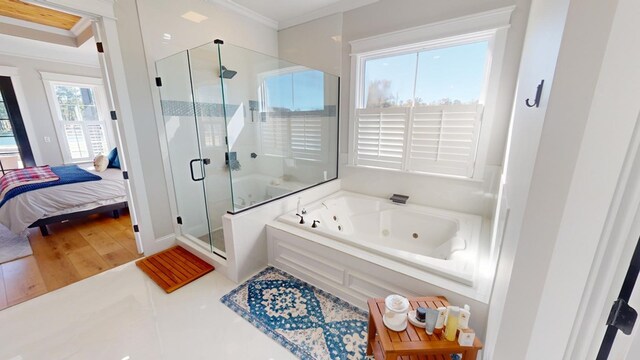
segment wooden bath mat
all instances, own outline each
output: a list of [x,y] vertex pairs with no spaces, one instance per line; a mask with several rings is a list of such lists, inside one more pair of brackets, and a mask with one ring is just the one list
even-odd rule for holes
[[170,293],[214,270],[214,267],[179,246],[171,248],[140,260],[136,261],[136,265],[155,282],[167,293]]

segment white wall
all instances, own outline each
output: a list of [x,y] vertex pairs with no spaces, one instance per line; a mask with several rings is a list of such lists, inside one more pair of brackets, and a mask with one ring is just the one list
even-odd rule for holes
[[[97,66],[81,66],[76,63],[67,63],[44,60],[46,56],[46,51],[40,51],[40,59],[11,56],[4,54],[0,57],[0,66],[9,66],[18,68],[19,80],[27,102],[18,104],[23,107],[22,112],[27,111],[28,115],[24,120],[30,124],[35,136],[29,138],[32,148],[38,148],[34,153],[37,165],[59,165],[63,164],[61,148],[58,142],[54,125],[54,120],[50,111],[44,85],[39,72],[46,72],[93,77],[101,78],[100,70]],[[45,142],[44,137],[50,138],[50,142]],[[73,58],[68,59],[73,62]],[[97,62],[97,55],[95,61]]]
[[[637,99],[637,71],[630,72],[638,58],[626,60],[625,44],[617,46],[614,56],[606,52],[617,2],[575,0],[570,2],[565,24],[562,19],[567,2],[533,0],[532,10],[540,39],[524,54],[522,72],[530,76],[535,71],[535,59],[542,61],[542,73],[554,66],[555,71],[546,109],[542,107],[543,119],[529,119],[515,108],[510,160],[523,161],[516,156],[534,144],[520,140],[538,137],[531,132],[524,132],[526,120],[544,121],[525,204],[513,208],[522,214],[521,230],[517,231],[519,218],[510,218],[505,237],[505,249],[517,246],[515,253],[503,251],[500,269],[501,278],[511,274],[510,281],[499,278],[495,289],[506,288],[494,294],[490,317],[502,314],[499,324],[492,324],[492,329],[498,329],[495,346],[488,354],[492,359],[550,359],[573,358],[565,350],[591,265],[602,231],[639,109],[636,101],[622,101],[616,92],[620,86],[636,91],[626,94]],[[554,53],[546,46],[550,39],[543,34],[556,34],[564,28],[557,64],[545,60]],[[529,173],[511,167],[506,174],[516,184],[527,181]],[[518,102],[524,101],[524,95],[518,94]],[[621,30],[618,39],[629,30]]]
[[[227,43],[243,47],[269,55],[277,56],[278,50],[276,30],[218,5],[202,1],[141,0],[137,0],[140,16],[140,25],[142,29],[147,55],[151,62],[187,49],[193,48],[217,39],[222,39]],[[195,23],[180,16],[189,11],[194,11],[209,18],[199,23]],[[165,33],[171,35],[171,40],[165,40],[163,37]]]
[[279,57],[285,60],[312,68],[320,70],[333,75],[339,76],[341,72],[342,33],[343,13],[338,13],[282,30],[278,32]]

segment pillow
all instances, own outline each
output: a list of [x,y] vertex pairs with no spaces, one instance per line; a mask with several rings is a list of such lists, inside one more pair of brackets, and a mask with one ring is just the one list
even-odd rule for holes
[[95,170],[98,172],[102,172],[106,170],[108,168],[109,164],[109,160],[106,155],[99,154],[101,155],[96,156],[93,162]]
[[109,153],[107,157],[109,162],[107,167],[110,168],[114,168],[121,169],[120,165],[117,148],[113,148]]

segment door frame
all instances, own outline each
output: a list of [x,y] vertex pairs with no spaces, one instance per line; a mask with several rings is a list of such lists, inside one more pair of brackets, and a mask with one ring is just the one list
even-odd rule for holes
[[17,67],[9,66],[0,66],[0,76],[10,77],[13,88],[20,111],[25,130],[28,138],[31,139],[30,145],[33,158],[36,164],[40,164],[42,159],[38,143],[38,141],[34,141],[32,140],[37,139],[27,104],[28,102],[23,89],[21,79],[19,75],[19,71]]
[[147,193],[142,170],[142,161],[137,150],[139,146],[133,121],[132,105],[127,84],[122,52],[120,46],[114,8],[114,0],[86,0],[82,1],[66,0],[36,0],[32,2],[42,4],[47,7],[81,14],[92,19],[94,37],[95,41],[102,43],[103,52],[99,54],[102,75],[109,109],[116,112],[116,121],[111,121],[116,139],[122,170],[128,172],[127,192],[132,223],[138,252],[154,253],[162,249],[162,245],[157,243],[152,224]]
[[580,305],[568,346],[566,354],[580,358],[591,358],[595,359],[598,352],[606,331],[606,322],[613,303],[618,297],[640,234],[640,114],[639,114],[634,133],[627,155],[601,239],[593,264],[582,301]]
[[15,140],[16,140],[19,154],[22,162],[24,166],[34,166],[36,165],[28,134],[26,130],[25,124],[15,90],[13,84],[13,80],[8,76],[1,76],[0,79],[0,88],[6,79],[7,83],[6,84],[7,88],[5,93],[3,95],[3,101],[7,111]]

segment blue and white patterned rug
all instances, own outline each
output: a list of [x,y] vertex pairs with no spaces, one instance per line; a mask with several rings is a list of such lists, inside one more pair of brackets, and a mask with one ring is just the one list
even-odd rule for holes
[[304,282],[276,268],[268,267],[220,299],[223,303],[300,358],[318,360],[329,359],[360,360],[365,358],[367,338],[367,313],[334,296]]

